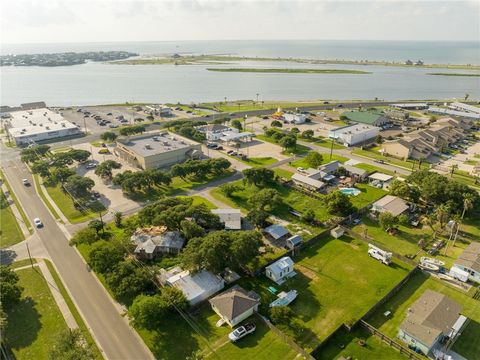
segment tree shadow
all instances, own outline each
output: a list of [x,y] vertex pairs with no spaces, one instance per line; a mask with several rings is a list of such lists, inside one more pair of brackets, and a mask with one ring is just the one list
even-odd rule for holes
[[15,305],[14,308],[7,312],[8,318],[8,323],[5,332],[6,341],[12,349],[20,349],[28,347],[37,339],[39,330],[41,329],[42,325],[40,320],[41,316],[35,307],[37,303],[32,298],[28,297],[22,299],[19,304]]
[[0,249],[0,264],[2,265],[6,265],[10,264],[14,261],[17,256],[17,255],[14,251],[5,249]]

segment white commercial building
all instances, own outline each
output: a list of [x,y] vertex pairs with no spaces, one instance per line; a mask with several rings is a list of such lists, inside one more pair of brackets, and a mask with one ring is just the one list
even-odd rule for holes
[[453,110],[444,108],[436,107],[429,107],[428,112],[436,114],[445,115],[457,116],[467,118],[480,120],[480,113],[476,113],[463,111]]
[[338,142],[342,143],[346,146],[351,146],[359,144],[363,144],[368,142],[373,139],[379,134],[380,128],[372,125],[364,124],[359,123],[359,124],[348,125],[346,126],[330,130],[329,133],[329,138],[333,138]]
[[306,114],[296,113],[284,113],[283,118],[287,121],[294,124],[301,124],[306,122],[307,116]]
[[451,103],[449,107],[454,110],[463,111],[471,113],[480,114],[480,108],[475,106],[458,102]]
[[47,108],[37,108],[28,110],[20,110],[9,112],[4,114],[2,120],[2,126],[17,146],[27,145],[33,142],[41,142],[53,139],[73,136],[81,134],[79,127],[64,119],[60,113],[52,111]]

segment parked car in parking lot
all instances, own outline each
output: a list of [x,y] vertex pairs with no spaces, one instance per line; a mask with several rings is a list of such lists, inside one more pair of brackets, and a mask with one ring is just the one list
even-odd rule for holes
[[88,163],[87,163],[85,167],[87,168],[85,169],[92,169],[97,167],[97,164],[94,162],[90,162]]
[[225,149],[221,146],[218,146],[217,145],[216,150],[222,150]]
[[110,112],[106,114],[108,115],[106,116],[112,116],[112,113]]

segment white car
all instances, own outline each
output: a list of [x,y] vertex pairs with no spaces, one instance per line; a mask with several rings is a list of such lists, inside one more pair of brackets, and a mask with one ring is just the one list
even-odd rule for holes
[[305,172],[305,169],[302,167],[297,167],[297,171],[300,172]]
[[86,168],[89,169],[91,169],[96,168],[97,164],[93,162],[90,162],[86,164]]
[[29,181],[29,180],[24,178],[23,180],[22,178],[22,182],[24,186],[29,186],[31,185]]
[[35,218],[33,221],[36,227],[39,228],[43,227],[43,223],[42,222],[39,218]]
[[235,342],[247,335],[254,332],[256,328],[255,324],[251,323],[241,326],[236,329],[228,335],[229,339],[233,342]]

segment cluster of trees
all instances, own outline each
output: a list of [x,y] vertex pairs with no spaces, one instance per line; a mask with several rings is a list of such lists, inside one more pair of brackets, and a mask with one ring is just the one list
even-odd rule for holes
[[269,137],[270,138],[280,145],[286,150],[291,149],[295,149],[297,144],[297,137],[295,133],[296,132],[283,132],[282,130],[275,128],[269,128],[264,131],[265,136]]
[[189,120],[178,120],[169,122],[169,127],[173,127],[174,131],[180,135],[198,142],[202,142],[206,140],[206,137],[204,133],[200,132],[196,129],[196,126],[206,125],[208,123],[201,121],[196,121],[196,122]]
[[311,139],[313,139],[314,135],[314,131],[310,129],[303,131],[303,133],[301,135],[302,138],[310,140]]
[[436,206],[445,205],[452,214],[459,214],[470,215],[475,212],[476,213],[480,211],[480,195],[474,190],[469,187],[454,180],[451,180],[440,174],[426,170],[421,170],[413,173],[407,177],[407,184],[420,194],[419,198],[429,205]]
[[211,212],[209,208],[204,204],[193,204],[192,198],[185,198],[175,197],[173,198],[165,198],[158,201],[145,207],[138,213],[137,220],[137,224],[142,227],[154,225],[157,226],[166,226],[168,229],[180,231],[183,237],[187,240],[196,237],[201,237],[205,234],[206,230],[222,229],[223,225],[220,221],[219,217]]
[[309,331],[302,323],[300,319],[296,315],[290,307],[286,306],[277,306],[270,309],[269,314],[272,323],[276,325],[282,331],[290,336],[297,341],[301,343],[303,338],[305,338],[305,332]]
[[163,171],[156,169],[148,169],[146,170],[133,172],[133,171],[128,170],[122,173],[115,175],[112,180],[114,185],[121,186],[123,191],[127,193],[133,193],[137,191],[147,190],[152,188],[154,186],[169,185],[171,182],[171,176]]
[[285,205],[280,194],[277,190],[269,188],[265,188],[253,194],[249,197],[248,202],[251,206],[251,209],[247,215],[247,218],[250,223],[259,228],[264,228],[267,224],[267,220],[269,216],[269,212],[275,211]]
[[266,168],[261,167],[257,168],[251,168],[243,170],[242,172],[244,176],[244,180],[246,183],[254,185],[258,187],[265,187],[270,185],[274,183],[275,178],[275,174],[273,170]]
[[388,230],[393,228],[398,224],[406,225],[408,222],[408,216],[403,214],[398,216],[395,216],[389,212],[384,212],[380,214],[378,218],[380,225],[384,230],[388,231]]
[[218,273],[229,267],[236,270],[240,269],[259,254],[259,249],[262,244],[260,232],[254,231],[244,231],[232,232],[223,230],[211,232],[202,237],[197,237],[190,239],[180,256],[181,261],[183,268],[195,271],[206,269],[214,273]]
[[332,214],[340,216],[347,216],[354,212],[355,208],[351,202],[349,196],[339,191],[334,191],[325,196],[325,201],[328,211]]
[[8,324],[8,318],[6,312],[10,310],[19,303],[22,295],[23,288],[18,285],[19,278],[17,274],[7,266],[0,266],[0,334],[0,338],[3,339],[4,337],[4,332]]
[[112,142],[116,140],[118,136],[115,132],[111,131],[107,131],[103,133],[100,136],[101,139],[106,142]]
[[127,136],[144,133],[146,129],[145,126],[146,125],[130,125],[132,126],[127,126],[120,128],[119,133],[123,136]]
[[230,125],[234,128],[238,129],[240,132],[243,128],[243,126],[241,120],[237,119],[233,119],[230,123]]
[[212,158],[204,160],[187,160],[186,162],[174,165],[170,171],[172,178],[177,176],[183,179],[190,177],[193,177],[199,179],[205,178],[208,175],[219,175],[223,173],[230,168],[231,164],[227,159],[223,158]]
[[105,179],[109,179],[111,180],[113,176],[113,174],[112,170],[115,169],[120,169],[122,165],[119,163],[113,160],[107,160],[98,165],[95,170],[95,174]]
[[152,295],[140,295],[136,297],[129,309],[129,314],[132,319],[134,325],[147,329],[156,329],[161,325],[165,317],[174,312],[178,309],[183,310],[187,309],[189,305],[183,293],[179,289],[172,287],[165,287],[161,289],[160,294]]
[[22,162],[31,163],[32,163],[46,156],[50,151],[50,146],[46,145],[37,145],[33,146],[30,146],[21,150],[21,154],[20,152]]
[[323,155],[315,151],[309,151],[304,159],[307,164],[311,167],[317,169],[323,162]]

